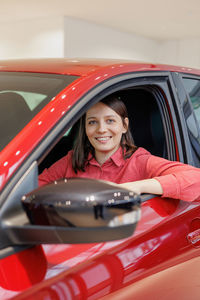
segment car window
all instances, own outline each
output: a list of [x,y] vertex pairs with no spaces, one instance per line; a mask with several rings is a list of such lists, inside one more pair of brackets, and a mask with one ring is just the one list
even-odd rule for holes
[[12,140],[33,117],[55,96],[63,89],[77,78],[77,76],[47,74],[29,73],[7,72],[0,72],[0,127],[4,129],[0,131],[0,151]]
[[192,78],[181,78],[183,79],[183,83],[188,94],[193,108],[193,113],[190,106],[186,101],[183,108],[185,116],[190,140],[192,148],[192,153],[195,164],[195,165],[200,166],[199,164],[200,156],[200,80]]
[[31,111],[33,111],[44,99],[45,101],[46,95],[44,94],[32,92],[27,92],[15,90],[16,91],[10,90],[6,90],[4,91],[0,91],[0,97],[1,95],[1,94],[9,92],[15,93],[22,96],[24,100],[28,106]]
[[200,80],[188,78],[183,78],[183,81],[185,88],[188,93],[190,97],[190,98],[194,111],[195,114],[199,124],[200,124]]
[[[146,149],[153,154],[161,157],[168,158],[168,154],[166,138],[164,130],[162,115],[158,105],[158,99],[156,95],[142,87],[138,88],[129,89],[116,92],[114,95],[122,100],[125,104],[128,110],[129,122],[130,129],[136,146],[145,148]],[[68,129],[65,133],[52,149],[52,147],[47,148],[51,150],[39,165],[39,173],[41,173],[44,169],[49,167],[64,156],[67,155],[68,151],[72,149],[78,132],[79,124],[79,119],[73,126],[72,128]],[[170,142],[171,146],[174,143]]]

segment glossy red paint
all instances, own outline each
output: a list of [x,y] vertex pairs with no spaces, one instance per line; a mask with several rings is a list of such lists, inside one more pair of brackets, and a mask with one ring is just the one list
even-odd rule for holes
[[13,294],[13,292],[17,293],[22,291],[42,281],[46,275],[47,267],[47,263],[45,255],[43,250],[41,246],[36,246],[32,248],[29,248],[24,251],[19,252],[0,260],[0,287],[8,291],[7,293],[5,292],[3,293],[7,296],[4,298],[1,292],[1,300],[6,298]]
[[177,66],[160,64],[156,64],[139,62],[135,62],[126,60],[98,59],[73,59],[57,58],[55,59],[37,59],[11,60],[5,61],[7,60],[0,61],[0,70],[3,71],[29,72],[63,74],[85,76],[90,74],[93,72],[97,72],[104,69],[110,72],[112,69],[121,68],[126,72],[133,72],[156,71],[170,71],[200,75],[200,70],[192,68]]

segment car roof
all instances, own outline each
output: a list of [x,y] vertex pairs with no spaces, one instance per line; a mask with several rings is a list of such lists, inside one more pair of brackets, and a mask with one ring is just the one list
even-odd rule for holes
[[117,67],[122,67],[124,72],[153,71],[171,71],[176,72],[187,73],[196,75],[200,75],[200,70],[192,68],[178,66],[159,64],[141,62],[137,62],[125,60],[101,59],[78,59],[56,58],[46,58],[42,59],[24,59],[8,60],[4,60],[0,61],[0,71],[28,72],[46,73],[61,74],[75,75],[80,76],[85,76],[96,71],[104,70]]

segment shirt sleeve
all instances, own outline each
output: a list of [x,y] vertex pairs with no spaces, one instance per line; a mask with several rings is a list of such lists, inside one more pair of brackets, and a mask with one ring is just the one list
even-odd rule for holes
[[200,169],[178,162],[171,161],[158,157],[151,155],[147,161],[146,170],[150,178],[153,178],[159,181],[163,189],[163,193],[162,197],[166,197],[179,199],[188,201],[192,201],[200,199]]
[[39,176],[39,186],[40,186],[53,182],[62,178],[65,178],[68,166],[72,155],[71,150],[67,155],[62,158],[55,163],[49,168],[44,170]]

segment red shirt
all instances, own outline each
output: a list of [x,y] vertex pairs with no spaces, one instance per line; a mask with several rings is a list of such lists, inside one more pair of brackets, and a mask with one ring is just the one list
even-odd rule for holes
[[178,162],[170,161],[150,154],[149,152],[142,148],[137,149],[130,158],[124,160],[121,147],[102,165],[101,165],[93,158],[89,161],[85,168],[85,172],[79,171],[75,173],[72,167],[72,157],[73,151],[71,151],[64,157],[51,166],[49,169],[45,169],[39,177],[39,184],[40,186],[62,178],[81,177],[100,179],[110,181],[116,183],[122,183],[129,182],[151,178],[154,178],[159,181],[162,187],[163,191],[162,197],[167,197],[180,199],[190,201],[197,199],[200,195],[200,169]]

